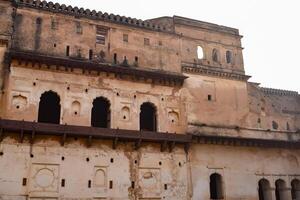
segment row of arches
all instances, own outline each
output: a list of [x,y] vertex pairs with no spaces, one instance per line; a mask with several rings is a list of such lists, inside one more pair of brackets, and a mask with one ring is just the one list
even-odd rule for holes
[[[220,53],[218,49],[214,48],[212,51],[212,60],[215,62],[220,62],[221,58]],[[232,64],[233,62],[233,53],[231,51],[227,50],[225,54],[225,59],[227,64]],[[202,47],[200,46],[198,46],[197,49],[197,55],[198,59],[203,59],[204,57],[204,52]]]
[[[45,123],[60,124],[60,119],[61,111],[60,98],[58,94],[52,91],[47,91],[41,95],[39,104],[38,117],[38,122]],[[110,128],[110,124],[111,114],[110,104],[109,100],[103,97],[96,97],[93,102],[93,106],[91,112],[91,126],[94,127],[106,128]],[[140,130],[147,131],[157,131],[157,113],[155,105],[149,102],[144,102],[140,107]]]
[[[224,194],[222,177],[219,173],[214,173],[210,175],[210,199],[216,200],[217,199],[224,199]],[[258,183],[258,190],[259,200],[272,200],[272,191],[269,180],[262,178]],[[275,183],[275,194],[276,200],[287,200],[289,199],[288,194],[289,190],[287,189],[286,182],[281,179],[277,179]],[[300,200],[300,180],[294,178],[291,182],[291,194],[292,200]]]
[[[272,200],[272,190],[270,184],[270,183],[266,178],[265,180],[264,178],[260,180],[258,184],[259,188],[258,190],[259,196],[259,200]],[[276,200],[287,200],[288,198],[288,192],[285,180],[279,179],[275,181],[275,194]],[[296,179],[295,179],[291,181],[291,192],[292,200],[299,200],[300,198],[300,180]]]

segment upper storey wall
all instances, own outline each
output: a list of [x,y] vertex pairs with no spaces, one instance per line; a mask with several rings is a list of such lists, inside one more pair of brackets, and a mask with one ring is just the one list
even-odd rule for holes
[[248,83],[248,95],[250,112],[248,113],[249,126],[264,129],[284,131],[292,131],[300,129],[300,97],[297,92],[266,88],[259,87],[258,85],[253,83]]
[[[66,56],[75,57],[83,59],[94,59],[103,62],[118,64],[124,63],[128,65],[177,72],[181,72],[181,65],[188,65],[203,66],[211,68],[215,70],[224,70],[232,72],[244,74],[241,42],[238,30],[176,16],[149,20],[145,21],[122,17],[117,15],[99,14],[94,11],[62,6],[58,4],[52,5],[53,9],[49,9],[50,3],[44,8],[46,4],[42,3],[38,7],[36,3],[27,3],[20,1],[24,3],[19,3],[15,20],[14,48],[25,50],[36,51],[40,53],[58,56]],[[199,58],[199,46],[204,56]]]
[[69,56],[74,58],[85,59],[101,59],[101,62],[120,64],[124,63],[125,57],[129,65],[155,69],[162,69],[168,71],[180,72],[180,44],[179,37],[174,34],[170,34],[126,26],[98,20],[93,20],[60,14],[47,12],[28,8],[19,8],[17,12],[15,23],[14,48],[25,50],[36,51],[43,54],[58,56],[67,56],[67,51],[69,51]]
[[3,40],[7,40],[10,35],[11,35],[12,31],[12,21],[13,9],[9,1],[2,1],[4,0],[0,1],[0,19],[1,23],[0,30],[0,39]]
[[181,61],[184,66],[188,65],[199,66],[199,67],[204,66],[217,70],[223,70],[237,73],[244,74],[244,68],[241,41],[241,37],[237,29],[231,28],[209,23],[186,18],[177,16],[172,17],[163,17],[150,20],[151,21],[162,25],[166,25],[167,28],[174,31],[178,35],[180,35],[181,41]]

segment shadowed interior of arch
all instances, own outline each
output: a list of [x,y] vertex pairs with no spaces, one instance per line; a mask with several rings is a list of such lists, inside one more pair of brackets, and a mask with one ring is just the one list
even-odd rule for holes
[[93,106],[91,114],[91,126],[95,127],[106,128],[110,128],[110,103],[106,98],[102,97],[97,97],[93,102]]
[[271,190],[269,181],[263,178],[264,179],[261,179],[258,183],[259,188],[258,189],[259,196],[259,200],[271,200],[272,196],[271,198]]
[[46,123],[59,124],[60,122],[60,112],[61,108],[60,103],[60,98],[57,93],[56,93],[52,91],[48,91],[44,93],[41,96],[39,104],[38,118],[38,122]]
[[284,180],[280,179],[278,179],[277,181],[276,179],[275,186],[275,194],[276,200],[285,200],[289,198],[287,198],[286,189],[286,184]]
[[223,199],[223,191],[222,180],[222,176],[220,174],[216,173],[215,173],[210,176],[210,198],[213,199]]
[[154,105],[152,103],[146,102],[147,103],[143,103],[140,108],[140,130],[149,131],[157,131],[157,124],[156,113],[156,109]]

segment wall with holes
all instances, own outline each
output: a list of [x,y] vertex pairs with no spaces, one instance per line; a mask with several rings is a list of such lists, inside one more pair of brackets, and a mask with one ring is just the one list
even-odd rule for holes
[[232,200],[240,199],[251,200],[258,200],[258,184],[261,179],[265,178],[270,182],[272,199],[275,199],[276,180],[284,180],[285,185],[280,192],[285,196],[284,200],[291,200],[292,190],[292,181],[300,179],[300,150],[293,150],[270,148],[236,147],[232,147],[220,145],[210,145],[200,144],[198,145],[192,145],[189,156],[191,168],[191,174],[193,185],[193,200],[204,199],[211,199],[210,186],[210,175],[217,173],[222,176],[221,180],[223,199]]
[[[208,30],[204,27],[175,24],[172,31],[158,31],[142,28],[114,23],[109,22],[109,20],[94,20],[55,13],[43,11],[38,12],[34,9],[26,7],[18,7],[15,21],[15,28],[16,32],[14,38],[13,47],[17,49],[34,51],[51,55],[83,59],[88,59],[105,63],[113,63],[122,64],[125,58],[128,65],[135,67],[142,67],[156,69],[162,69],[168,71],[180,72],[182,63],[201,65],[244,73],[241,43],[240,36],[223,32],[219,32],[217,28],[213,30]],[[203,47],[203,58],[197,57],[197,46]],[[214,48],[218,53],[218,59],[214,60],[212,55]],[[230,59],[227,59],[226,52],[230,51]]]
[[3,108],[4,113],[2,118],[30,121],[37,121],[40,98],[43,93],[51,90],[59,95],[61,108],[60,117],[60,124],[91,126],[91,116],[94,98],[103,97],[109,101],[110,105],[110,128],[116,128],[134,130],[139,130],[140,110],[141,105],[146,102],[150,102],[155,106],[157,122],[157,131],[177,133],[184,134],[186,125],[186,116],[185,105],[181,103],[180,90],[179,86],[174,87],[155,85],[143,82],[134,82],[124,79],[116,78],[114,74],[99,73],[101,74],[87,74],[80,70],[72,72],[66,72],[64,69],[60,70],[43,65],[38,71],[31,63],[20,63],[16,62],[11,65],[11,73],[7,83],[6,93],[3,99],[4,103]]
[[299,188],[291,186],[293,180],[300,180],[299,150],[293,150],[270,148],[261,148],[215,145],[192,144],[189,154],[185,154],[183,148],[179,146],[175,147],[172,152],[160,152],[160,145],[144,143],[138,150],[134,150],[134,143],[121,143],[113,150],[111,141],[93,140],[91,147],[86,147],[86,139],[80,138],[68,137],[64,145],[60,145],[60,138],[37,136],[31,146],[26,136],[21,144],[18,140],[18,133],[5,138],[0,144],[0,198],[9,200],[32,199],[136,199],[168,199],[172,200],[195,199],[211,199],[212,191],[210,183],[212,174],[217,174],[221,176],[219,189],[223,199],[233,200],[237,199],[258,200],[258,184],[261,179],[267,179],[270,183],[271,194],[275,200],[276,180],[282,180],[285,184],[281,191],[284,196],[284,200],[291,200],[292,188],[299,194]]
[[260,129],[288,132],[292,132],[300,128],[299,118],[300,110],[299,111],[300,106],[299,95],[297,92],[289,91],[267,88],[262,88],[255,84],[248,84],[249,106],[250,110],[248,120],[250,126]]
[[59,138],[51,137],[37,137],[31,146],[26,137],[23,143],[17,143],[16,137],[7,137],[0,143],[0,195],[1,199],[13,200],[32,199],[98,199],[117,199],[121,200],[130,199],[161,199],[178,200],[187,199],[188,195],[188,170],[186,156],[182,148],[177,147],[171,152],[160,152],[160,145],[145,144],[138,150],[133,150],[133,143],[120,143],[115,151],[111,147],[111,142],[105,141],[93,140],[92,146],[87,149],[84,139],[76,138],[68,138],[64,146],[60,146]]

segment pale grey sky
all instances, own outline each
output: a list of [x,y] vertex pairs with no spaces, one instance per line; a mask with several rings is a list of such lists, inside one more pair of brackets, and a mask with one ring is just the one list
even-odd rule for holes
[[164,16],[170,16],[177,15],[237,28],[240,30],[240,34],[244,36],[242,43],[244,48],[244,59],[246,74],[252,76],[251,81],[261,83],[261,86],[282,89],[300,91],[300,63],[297,62],[300,57],[300,51],[298,50],[300,46],[300,0],[294,0],[214,0],[186,0],[182,1],[176,0],[154,0],[148,1],[144,0],[54,0],[54,2],[65,3],[63,4],[93,9],[99,11],[128,16],[141,19],[146,19]]

